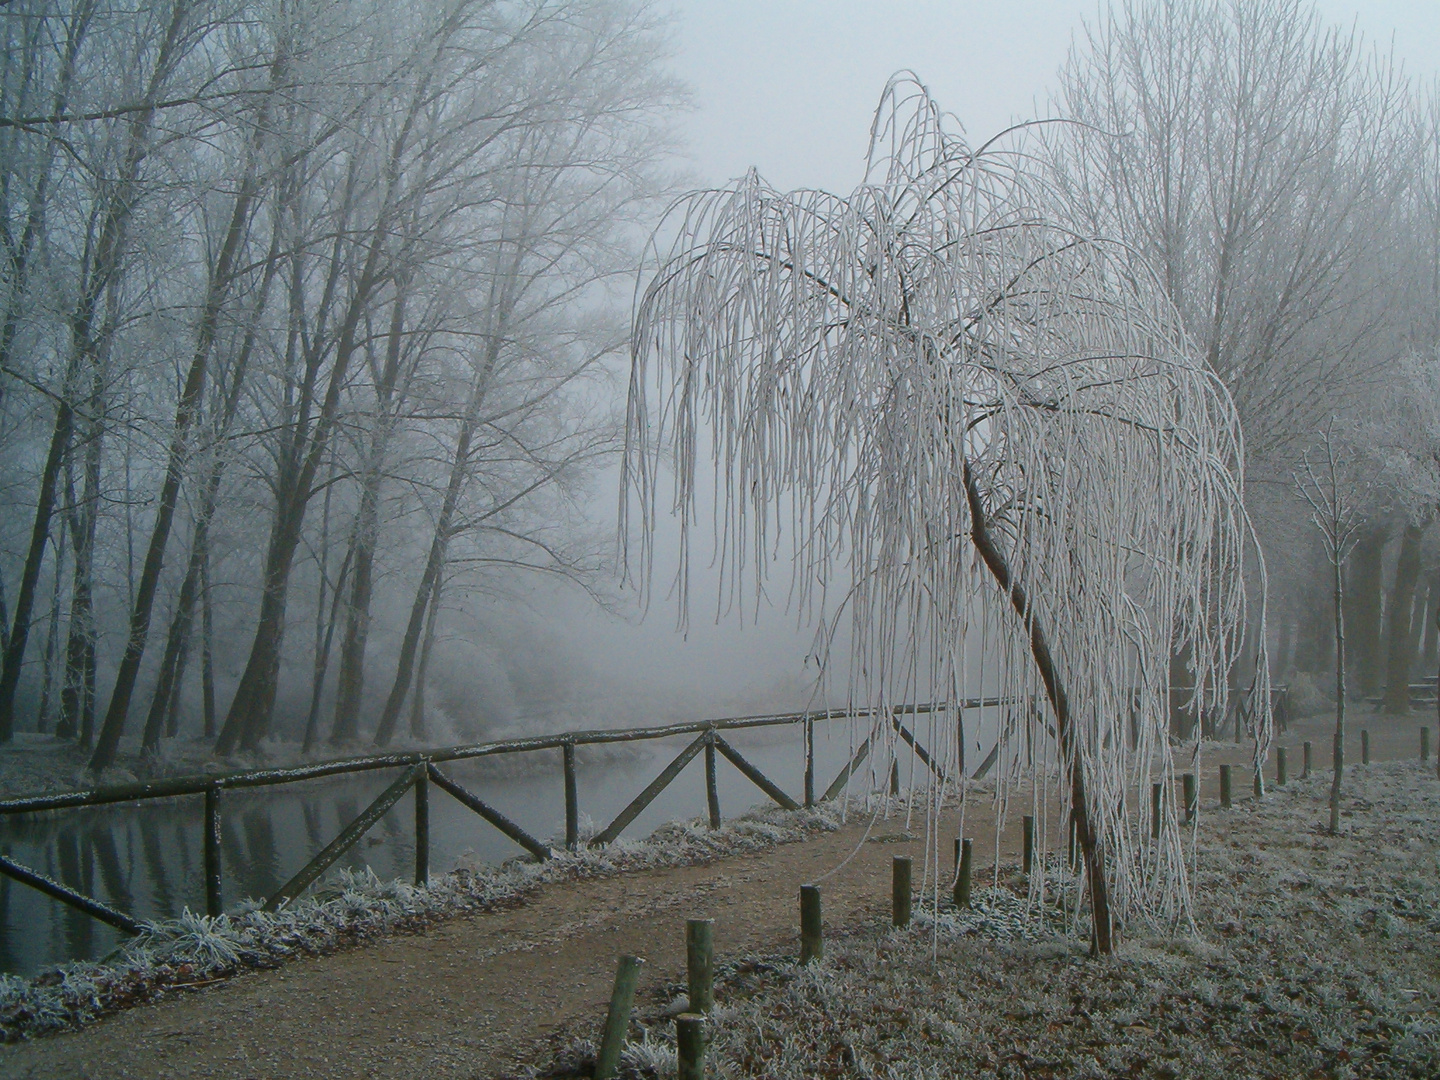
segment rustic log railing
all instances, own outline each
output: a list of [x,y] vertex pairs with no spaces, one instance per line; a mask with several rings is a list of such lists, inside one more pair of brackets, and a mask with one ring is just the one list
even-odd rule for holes
[[[691,733],[697,737],[588,844],[598,846],[613,842],[698,754],[704,753],[708,817],[712,828],[721,826],[717,779],[717,755],[722,756],[784,810],[801,806],[738,752],[719,732],[790,725],[803,726],[805,759],[803,806],[814,804],[814,723],[820,721],[873,717],[873,710],[831,711],[719,719],[621,730],[593,730],[416,751],[354,757],[307,765],[175,778],[0,800],[0,815],[25,815],[86,807],[204,795],[203,847],[207,914],[222,914],[221,792],[294,783],[331,776],[388,769],[403,770],[397,778],[264,904],[272,911],[298,897],[413,788],[415,798],[415,882],[423,885],[429,877],[429,784],[434,784],[541,861],[552,857],[552,849],[441,771],[439,763],[551,749],[561,750],[565,800],[565,847],[573,851],[580,845],[576,746],[653,740]],[[0,854],[0,873],[129,934],[144,929],[140,921]],[[899,718],[946,709],[965,711],[1005,704],[1005,698],[970,698],[955,705],[916,704],[885,711],[894,730],[937,777],[944,778],[940,767]],[[821,798],[837,797],[861,765],[880,733],[875,725]]]

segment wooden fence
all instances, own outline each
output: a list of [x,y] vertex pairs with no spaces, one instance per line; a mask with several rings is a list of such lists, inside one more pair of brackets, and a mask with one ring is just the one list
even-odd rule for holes
[[[832,711],[732,718],[621,730],[594,730],[408,752],[354,757],[301,766],[186,777],[0,800],[0,815],[29,815],[104,805],[204,796],[203,843],[207,914],[222,913],[221,811],[223,791],[297,783],[324,777],[380,770],[398,770],[398,777],[264,904],[271,911],[299,896],[363,836],[398,801],[413,789],[415,810],[415,882],[423,885],[429,878],[430,784],[451,796],[540,860],[551,858],[552,849],[446,774],[439,766],[447,762],[558,748],[564,780],[565,846],[573,850],[580,844],[576,746],[645,741],[688,734],[697,736],[588,844],[596,846],[613,842],[697,754],[704,753],[708,816],[712,828],[721,824],[716,774],[717,755],[725,758],[781,808],[792,809],[815,803],[814,724],[859,716],[875,720],[874,711]],[[804,790],[800,801],[790,796],[748,761],[720,732],[792,725],[802,728],[805,754]],[[143,924],[131,916],[0,854],[0,873],[123,931],[138,934]],[[900,718],[950,708],[940,704],[916,704],[885,711],[895,732],[938,777],[942,770]],[[869,753],[879,727],[873,722],[871,732],[821,796],[822,801],[838,795]],[[958,711],[1001,705],[1002,699],[976,698],[959,702]],[[976,775],[988,770],[996,755],[992,752]]]

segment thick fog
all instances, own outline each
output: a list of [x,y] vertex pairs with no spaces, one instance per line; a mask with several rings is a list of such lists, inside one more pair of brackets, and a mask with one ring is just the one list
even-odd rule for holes
[[[678,535],[662,475],[648,605],[617,539],[633,299],[657,263],[644,244],[676,197],[757,171],[776,192],[813,187],[846,196],[861,180],[876,102],[893,74],[912,70],[973,148],[1018,121],[1063,116],[1104,128],[1117,105],[1094,96],[1093,32],[1106,26],[1092,2],[849,4],[684,3],[653,7],[614,0],[538,0],[496,5],[303,4],[289,21],[265,7],[182,0],[137,9],[38,1],[5,5],[0,130],[5,257],[0,424],[0,580],[5,630],[0,737],[74,741],[99,768],[140,753],[302,753],[812,707],[846,701],[849,624],[837,620],[829,681],[821,688],[814,610],[793,602],[788,564],[727,594],[711,564],[709,490],[700,485],[687,630],[673,589]],[[1234,398],[1249,450],[1251,516],[1270,559],[1274,677],[1315,688],[1324,650],[1311,584],[1324,567],[1289,476],[1324,418],[1399,417],[1383,386],[1430,387],[1423,249],[1425,183],[1431,184],[1440,16],[1433,4],[1323,1],[1314,33],[1359,34],[1335,75],[1343,138],[1306,158],[1334,171],[1288,198],[1289,226],[1257,202],[1241,254],[1252,283],[1296,273],[1295,304],[1252,287],[1206,324],[1221,289],[1166,282],[1185,329]],[[1435,667],[1436,579],[1426,449],[1396,431],[1379,460],[1387,492],[1357,553],[1359,629],[1374,674],[1404,648],[1415,675]],[[1203,264],[1112,193],[1161,166],[1139,152],[1125,162],[1051,126],[1023,144],[1076,219],[1179,271]],[[1292,259],[1306,205],[1335,225]]]

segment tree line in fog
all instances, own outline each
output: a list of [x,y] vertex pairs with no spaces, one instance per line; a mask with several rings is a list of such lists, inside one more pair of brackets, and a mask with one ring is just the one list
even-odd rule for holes
[[[170,0],[130,7],[99,0],[11,0],[0,13],[0,492],[0,740],[37,730],[90,747],[95,769],[113,763],[122,735],[156,754],[168,738],[204,736],[219,754],[252,749],[276,732],[315,747],[424,737],[438,639],[484,590],[529,572],[595,582],[608,543],[583,516],[588,482],[616,449],[617,370],[623,367],[636,253],[669,194],[673,115],[684,94],[669,72],[662,11],[633,0],[435,0],[408,6],[361,0]],[[1248,500],[1266,551],[1271,590],[1271,637],[1278,678],[1330,664],[1324,558],[1290,480],[1296,461],[1336,415],[1364,465],[1354,480],[1369,522],[1347,573],[1360,692],[1400,687],[1436,663],[1440,557],[1430,532],[1440,493],[1440,100],[1352,30],[1330,26],[1300,0],[1134,0],[1104,6],[1083,28],[1054,88],[1054,122],[1036,128],[1035,146],[1059,214],[1079,232],[1122,240],[1135,274],[1156,274],[1202,355],[1237,403],[1248,443]]]

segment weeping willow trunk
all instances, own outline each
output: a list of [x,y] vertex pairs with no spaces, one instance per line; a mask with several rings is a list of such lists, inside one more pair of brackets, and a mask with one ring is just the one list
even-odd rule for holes
[[1056,719],[1056,731],[1064,766],[1069,774],[1070,816],[1082,852],[1091,895],[1093,947],[1100,955],[1113,952],[1112,929],[1104,856],[1098,835],[1089,818],[1083,760],[1077,745],[1068,697],[1053,657],[1045,629],[1030,604],[1023,587],[1016,580],[1007,562],[991,535],[981,497],[968,465],[963,466],[965,487],[972,525],[971,535],[978,552],[1021,621],[1028,628],[1030,649]]
[[[872,128],[867,180],[846,199],[821,192],[775,192],[752,173],[729,188],[683,199],[656,235],[676,236],[669,250],[654,248],[635,310],[621,512],[627,564],[649,598],[660,477],[674,476],[683,623],[698,491],[710,487],[723,604],[764,595],[768,571],[788,538],[793,602],[818,622],[850,614],[849,701],[886,709],[911,696],[1001,695],[1002,784],[1060,767],[1065,808],[1084,853],[1094,949],[1110,953],[1120,927],[1135,922],[1173,926],[1190,921],[1187,858],[1176,815],[1168,812],[1157,844],[1133,794],[1174,769],[1169,736],[1172,654],[1187,656],[1184,695],[1197,717],[1225,704],[1246,618],[1243,559],[1254,537],[1243,508],[1241,439],[1233,402],[1190,344],[1155,278],[1126,248],[1078,235],[1047,214],[1051,193],[1031,175],[1024,147],[974,152],[952,133],[923,86],[898,78],[888,86]],[[1252,695],[1257,769],[1269,747],[1268,664],[1260,661]],[[958,755],[958,740],[938,731],[934,744]],[[628,548],[629,524],[640,524],[639,550]],[[708,446],[716,475],[701,474]]]

